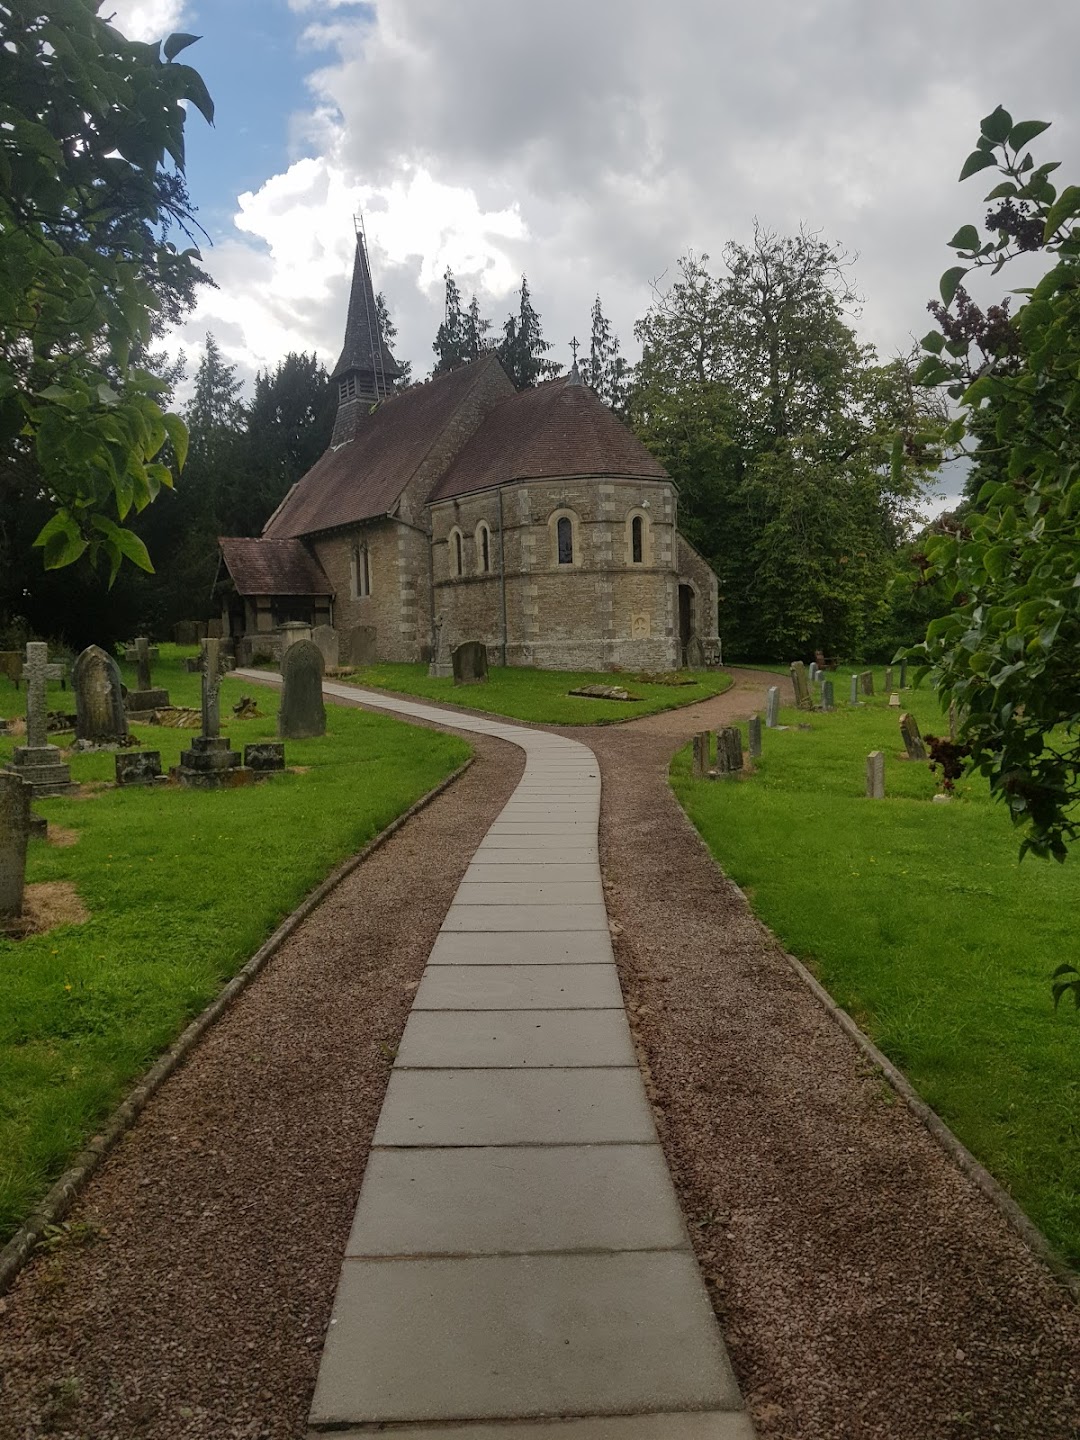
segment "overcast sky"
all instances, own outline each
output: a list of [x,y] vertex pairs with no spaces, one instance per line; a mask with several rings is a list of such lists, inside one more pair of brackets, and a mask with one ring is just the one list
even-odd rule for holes
[[555,358],[568,363],[571,335],[587,338],[589,309],[597,291],[631,359],[634,321],[648,308],[651,287],[688,247],[719,260],[726,240],[747,241],[755,220],[786,233],[804,223],[858,256],[853,275],[866,303],[857,327],[885,356],[930,328],[924,305],[953,257],[944,243],[961,223],[982,219],[986,175],[955,183],[982,116],[1002,101],[1015,117],[1052,120],[1036,154],[1062,160],[1065,181],[1080,181],[1077,69],[1080,7],[1075,0],[1033,0],[1025,7],[999,0],[909,0],[888,6],[869,0],[665,0],[276,0],[107,0],[101,11],[133,38],[158,38],[179,27],[204,36],[184,57],[202,71],[218,107],[213,131],[193,112],[188,123],[189,186],[213,245],[204,254],[219,289],[204,294],[178,340],[195,356],[207,328],[245,377],[294,349],[314,349],[331,364],[340,350],[352,249],[352,214],[365,213],[376,284],[386,292],[399,332],[397,352],[421,378],[430,368],[447,264],[500,326],[525,272]]

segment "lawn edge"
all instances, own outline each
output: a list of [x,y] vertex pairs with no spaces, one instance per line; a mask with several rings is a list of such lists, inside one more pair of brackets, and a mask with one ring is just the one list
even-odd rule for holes
[[33,1254],[46,1228],[59,1222],[114,1147],[135,1122],[147,1103],[196,1047],[204,1035],[255,978],[299,926],[339,884],[402,827],[457,781],[474,762],[471,756],[371,839],[362,849],[342,862],[287,916],[266,941],[189,1024],[112,1111],[102,1130],[89,1141],[0,1251],[0,1295],[4,1295]]
[[832,1021],[852,1040],[949,1157],[979,1189],[1036,1258],[1048,1268],[1055,1279],[1076,1303],[1080,1304],[1080,1274],[1054,1249],[1049,1240],[1004,1188],[933,1109],[922,1098],[901,1070],[882,1052],[801,961],[786,950],[777,936],[758,916],[745,892],[727,873],[684,808],[671,782],[669,773],[669,785],[684,820],[718,871],[739,897],[756,924],[764,930],[774,947],[829,1015]]

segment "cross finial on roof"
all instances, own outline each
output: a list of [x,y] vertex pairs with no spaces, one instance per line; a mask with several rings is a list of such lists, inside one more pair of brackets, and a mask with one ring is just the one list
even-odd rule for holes
[[576,367],[578,350],[580,347],[575,335],[569,344],[572,351],[573,362]]
[[575,335],[570,343],[570,347],[572,351],[573,360],[570,372],[568,378],[568,383],[572,385],[579,385],[583,384],[577,362],[577,355],[580,347]]

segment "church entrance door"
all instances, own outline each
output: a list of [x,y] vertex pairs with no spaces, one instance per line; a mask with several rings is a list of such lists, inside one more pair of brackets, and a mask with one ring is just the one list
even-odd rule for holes
[[694,599],[692,587],[681,583],[678,588],[679,612],[679,662],[681,667],[686,667],[688,663],[688,645],[694,633]]

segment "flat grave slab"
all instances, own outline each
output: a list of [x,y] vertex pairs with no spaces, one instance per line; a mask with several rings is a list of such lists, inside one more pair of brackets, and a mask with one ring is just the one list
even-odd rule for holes
[[524,965],[613,963],[613,953],[609,934],[601,931],[553,932],[449,932],[444,930],[438,936],[428,961],[429,966],[454,965]]
[[501,1068],[632,1067],[636,1062],[625,1013],[620,1009],[596,1010],[412,1011],[406,1024],[395,1062],[395,1069]]
[[427,967],[415,997],[412,1012],[431,1010],[462,1010],[601,1009],[621,1007],[623,1002],[616,969],[612,964],[553,965],[444,965]]

